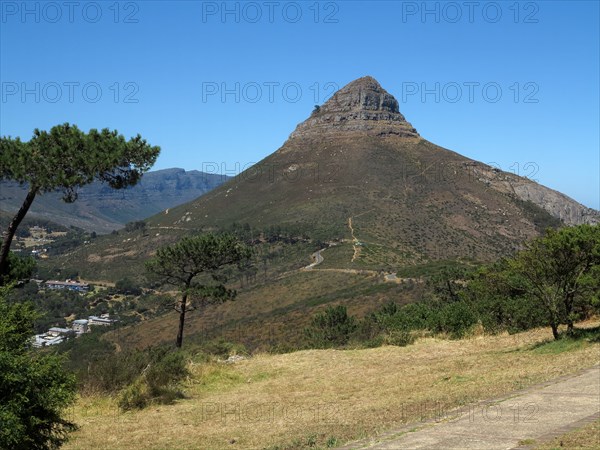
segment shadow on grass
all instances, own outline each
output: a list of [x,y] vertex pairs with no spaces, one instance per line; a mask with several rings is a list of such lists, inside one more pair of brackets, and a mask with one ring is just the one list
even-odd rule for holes
[[590,343],[600,343],[600,326],[597,327],[589,328],[574,328],[572,335],[567,335],[565,331],[560,334],[560,339],[556,340],[552,339],[537,343],[529,347],[527,350],[541,354],[556,354],[574,350],[581,348]]
[[575,328],[574,331],[573,336],[570,337],[573,339],[584,339],[590,342],[595,343],[600,343],[600,326],[596,327],[588,328]]

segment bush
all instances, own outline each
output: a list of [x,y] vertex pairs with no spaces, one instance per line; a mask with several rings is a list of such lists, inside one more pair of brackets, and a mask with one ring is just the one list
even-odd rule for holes
[[237,354],[243,353],[248,354],[246,347],[242,344],[230,342],[221,337],[221,338],[216,339],[200,345],[201,351],[206,353],[224,358],[226,358],[232,355]]
[[28,280],[31,276],[36,267],[36,263],[34,259],[30,257],[21,257],[12,252],[9,252],[7,262],[8,265],[7,274],[3,277],[0,277],[0,282],[4,277],[4,282],[6,285],[10,281],[15,281]]
[[145,381],[147,382],[151,395],[160,395],[162,389],[177,383],[185,378],[188,374],[185,357],[181,352],[173,351],[164,347],[152,350],[151,361],[144,374]]
[[146,228],[146,222],[142,220],[140,221],[136,221],[127,223],[125,226],[125,231],[130,232],[136,231],[139,230],[145,230]]
[[448,333],[451,337],[456,339],[464,337],[471,328],[478,322],[478,318],[474,311],[463,301],[458,301],[445,304],[431,316],[429,326],[432,331],[439,332]]
[[142,290],[140,286],[132,281],[132,280],[128,278],[124,278],[119,280],[115,284],[115,290],[119,293],[127,295],[131,295],[138,296],[142,294]]
[[401,346],[406,346],[413,343],[415,339],[411,332],[407,330],[391,330],[386,333],[382,335],[382,345]]
[[325,348],[344,345],[347,344],[352,334],[356,331],[357,327],[355,318],[347,314],[347,310],[345,306],[340,305],[335,307],[328,307],[324,312],[314,316],[309,327],[305,331],[309,345],[314,348]]
[[62,368],[63,360],[57,356],[30,350],[28,344],[36,314],[30,304],[25,303],[10,305],[4,299],[6,289],[0,289],[0,448],[9,450],[16,449],[57,449],[67,440],[68,433],[75,430],[77,426],[64,418],[65,409],[74,402],[76,387],[74,377]]
[[481,268],[471,279],[463,291],[463,298],[477,315],[486,332],[496,333],[505,330],[512,333],[523,331],[546,324],[548,320],[547,313],[540,301],[527,294],[527,283],[519,274],[511,273],[508,269],[506,261],[501,261],[493,265]]
[[425,329],[429,326],[431,318],[434,312],[431,306],[425,302],[409,303],[396,311],[394,315],[387,317],[381,314],[379,315],[381,323],[384,325],[385,329],[392,330],[410,330]]
[[118,400],[118,405],[121,410],[125,411],[135,409],[142,409],[148,406],[149,397],[147,385],[140,379],[138,379],[123,390]]
[[119,405],[122,410],[141,409],[152,403],[168,404],[183,396],[179,388],[179,382],[189,375],[186,359],[181,352],[172,350],[166,347],[158,347],[142,352],[135,352],[146,357],[148,362],[141,372],[121,393],[119,397]]

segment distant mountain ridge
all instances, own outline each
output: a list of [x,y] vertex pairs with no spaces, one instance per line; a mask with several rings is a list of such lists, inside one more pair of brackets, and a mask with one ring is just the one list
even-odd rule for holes
[[[80,189],[78,200],[71,204],[63,202],[59,194],[51,193],[38,196],[30,211],[30,215],[50,220],[66,226],[72,225],[99,233],[108,233],[113,230],[122,228],[127,222],[144,219],[157,213],[193,200],[218,186],[230,178],[226,176],[201,172],[196,170],[187,171],[180,168],[170,168],[146,173],[135,187],[123,190],[115,190],[99,182],[95,182]],[[0,182],[0,209],[13,213],[19,208],[26,193],[26,188],[15,182]]]

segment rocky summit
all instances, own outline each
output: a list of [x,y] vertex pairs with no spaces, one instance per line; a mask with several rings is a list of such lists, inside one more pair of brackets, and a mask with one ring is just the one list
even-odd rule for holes
[[365,76],[354,81],[338,91],[322,106],[317,106],[309,118],[297,126],[296,130],[292,133],[291,138],[315,138],[324,139],[336,137],[337,133],[346,133],[357,132],[380,136],[390,134],[412,138],[420,137],[416,130],[399,111],[399,102],[390,94],[373,78],[369,76]]

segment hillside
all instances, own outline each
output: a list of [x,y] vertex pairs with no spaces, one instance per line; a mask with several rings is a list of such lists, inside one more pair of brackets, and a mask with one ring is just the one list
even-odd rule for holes
[[[398,101],[370,77],[363,77],[344,87],[296,128],[281,148],[251,168],[205,195],[192,201],[159,213],[147,220],[151,233],[143,239],[134,236],[105,239],[95,248],[87,248],[84,254],[73,254],[72,261],[88,260],[85,270],[92,272],[111,272],[105,265],[106,258],[119,267],[119,255],[126,255],[128,270],[133,270],[159,246],[190,232],[230,227],[234,223],[245,224],[259,235],[266,230],[276,228],[307,237],[311,240],[339,244],[327,251],[329,263],[336,260],[337,268],[397,270],[404,266],[451,259],[489,261],[510,253],[548,226],[599,222],[600,213],[582,205],[562,194],[525,178],[493,168],[436,145],[423,138],[398,110]],[[310,262],[310,252],[306,252],[304,262]]]
[[[32,206],[30,214],[40,219],[47,219],[68,226],[74,226],[99,233],[108,233],[113,230],[122,228],[127,222],[143,219],[165,209],[193,200],[221,184],[230,177],[174,168],[150,172],[144,175],[138,185],[125,190],[115,190],[97,181],[79,190],[79,199],[70,205],[62,201],[60,195],[52,193],[38,196]],[[18,210],[27,190],[16,183],[3,181],[0,185],[0,201],[3,210],[12,212]]]
[[280,149],[244,173],[203,197],[150,219],[149,224],[155,226],[173,226],[196,230],[218,226],[223,227],[232,222],[247,223],[259,229],[274,225],[295,227],[320,240],[356,239],[364,245],[354,262],[372,267],[382,263],[401,265],[436,259],[470,258],[480,260],[489,260],[511,252],[546,226],[559,223],[572,224],[598,221],[598,212],[585,207],[565,196],[525,178],[501,171],[438,146],[422,138],[398,110],[398,102],[372,78],[366,77],[350,83],[299,125]]
[[[518,249],[524,241],[538,235],[545,227],[598,221],[598,212],[585,207],[562,194],[511,173],[502,172],[431,143],[422,138],[398,110],[398,102],[371,78],[365,77],[347,85],[297,127],[282,147],[252,168],[201,197],[148,218],[145,230],[101,236],[76,251],[42,263],[46,268],[78,272],[84,279],[117,281],[128,276],[145,283],[144,263],[160,246],[172,243],[182,236],[204,230],[227,229],[243,230],[245,238],[258,244],[256,264],[251,271],[230,281],[240,294],[235,302],[212,306],[199,314],[192,314],[186,324],[186,335],[191,341],[220,336],[246,344],[251,349],[283,341],[293,346],[310,317],[325,305],[345,304],[351,313],[361,317],[391,299],[405,304],[423,296],[420,277],[434,272],[447,263],[464,265],[495,260]],[[176,316],[168,314],[119,331],[130,346],[142,347],[171,339]],[[302,269],[314,261],[320,263],[308,270]],[[400,284],[393,274],[405,279]],[[313,255],[320,248],[319,258]]]
[[[23,220],[17,232],[17,236],[20,233],[27,233],[29,228],[36,226],[46,228],[57,231],[67,231],[67,227],[56,222],[37,216],[34,214],[28,214]],[[0,232],[8,226],[14,215],[0,209]]]

